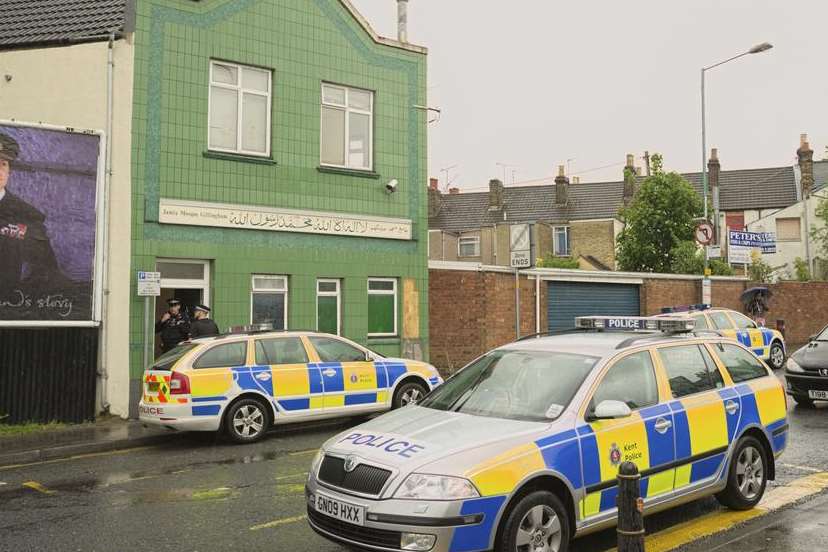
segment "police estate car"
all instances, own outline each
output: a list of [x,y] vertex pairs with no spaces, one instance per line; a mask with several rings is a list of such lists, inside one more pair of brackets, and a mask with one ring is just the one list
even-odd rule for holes
[[160,357],[144,374],[143,397],[139,404],[139,415],[142,422],[178,430],[216,431],[222,428],[236,442],[252,442],[260,438],[271,425],[383,411],[415,402],[443,381],[435,368],[422,362],[384,357],[342,337],[314,332],[243,332],[199,339],[184,343]]
[[780,382],[746,346],[718,335],[692,333],[692,317],[636,318],[584,317],[576,320],[579,331],[520,341],[495,349],[471,363],[417,404],[382,416],[340,434],[325,443],[313,461],[306,487],[308,522],[316,532],[338,543],[367,549],[447,552],[498,551],[565,552],[571,538],[614,525],[616,519],[617,473],[621,462],[633,461],[642,472],[641,491],[647,514],[711,494],[728,507],[747,510],[759,502],[787,441],[786,398]]
[[781,333],[777,330],[758,326],[756,322],[743,314],[731,309],[712,307],[706,304],[700,304],[680,307],[663,307],[662,312],[668,315],[679,313],[691,316],[695,322],[695,330],[710,330],[732,339],[739,341],[768,363],[772,369],[777,370],[784,366],[786,357],[785,341]]

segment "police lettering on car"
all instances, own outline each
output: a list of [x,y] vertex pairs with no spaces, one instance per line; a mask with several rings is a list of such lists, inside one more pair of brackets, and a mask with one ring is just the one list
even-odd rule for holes
[[696,332],[692,316],[642,317],[578,317],[575,331],[523,340],[495,349],[469,364],[416,405],[380,416],[328,440],[313,459],[306,487],[308,522],[315,531],[333,541],[351,547],[390,551],[455,552],[535,550],[566,552],[572,538],[612,525],[616,520],[617,473],[622,462],[634,462],[642,473],[641,490],[645,514],[711,494],[728,507],[748,510],[759,502],[787,441],[786,399],[779,381],[753,352],[741,343],[710,332]]

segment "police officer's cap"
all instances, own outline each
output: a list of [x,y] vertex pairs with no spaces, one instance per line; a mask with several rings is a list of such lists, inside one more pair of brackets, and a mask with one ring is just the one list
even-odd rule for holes
[[172,298],[167,301],[167,302],[170,307],[176,306],[177,305],[181,305],[181,301],[177,299],[173,298]]
[[16,159],[19,153],[19,146],[16,140],[5,134],[0,133],[0,159],[3,159],[7,161],[12,161]]
[[202,311],[209,314],[212,310],[210,308],[204,305],[196,305],[194,308],[195,311]]

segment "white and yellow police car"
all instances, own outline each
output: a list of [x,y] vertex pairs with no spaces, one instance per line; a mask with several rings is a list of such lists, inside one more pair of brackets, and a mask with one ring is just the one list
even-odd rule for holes
[[760,326],[753,320],[743,314],[731,309],[713,307],[707,304],[698,304],[678,307],[666,307],[662,309],[663,314],[670,316],[678,313],[692,317],[695,322],[695,330],[709,330],[738,341],[753,351],[756,355],[764,360],[775,370],[781,369],[785,365],[786,355],[785,341],[783,335],[777,330]]
[[571,538],[614,525],[616,519],[617,473],[621,462],[635,462],[641,473],[641,493],[647,515],[710,494],[734,509],[749,509],[759,502],[788,439],[785,391],[766,365],[742,344],[710,333],[694,334],[692,317],[639,318],[585,317],[576,320],[579,331],[519,341],[491,351],[469,364],[418,404],[386,414],[340,434],[325,443],[313,461],[306,487],[308,519],[311,528],[329,539],[349,546],[386,551],[454,552],[495,551],[566,552]]
[[441,383],[442,379],[434,367],[426,363],[403,359],[386,358],[342,337],[314,332],[284,332],[252,331],[243,327],[239,332],[187,342],[164,354],[144,373],[142,398],[139,404],[139,417],[142,422],[177,430],[216,431],[222,428],[236,442],[252,442],[258,440],[271,425],[385,411],[415,402]]

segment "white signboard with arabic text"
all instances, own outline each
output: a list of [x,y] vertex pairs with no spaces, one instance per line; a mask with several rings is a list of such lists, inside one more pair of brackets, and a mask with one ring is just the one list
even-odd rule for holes
[[188,201],[162,198],[160,202],[159,223],[170,224],[305,233],[404,240],[410,240],[412,236],[412,222],[406,219],[383,218],[356,214],[305,211],[277,208]]

